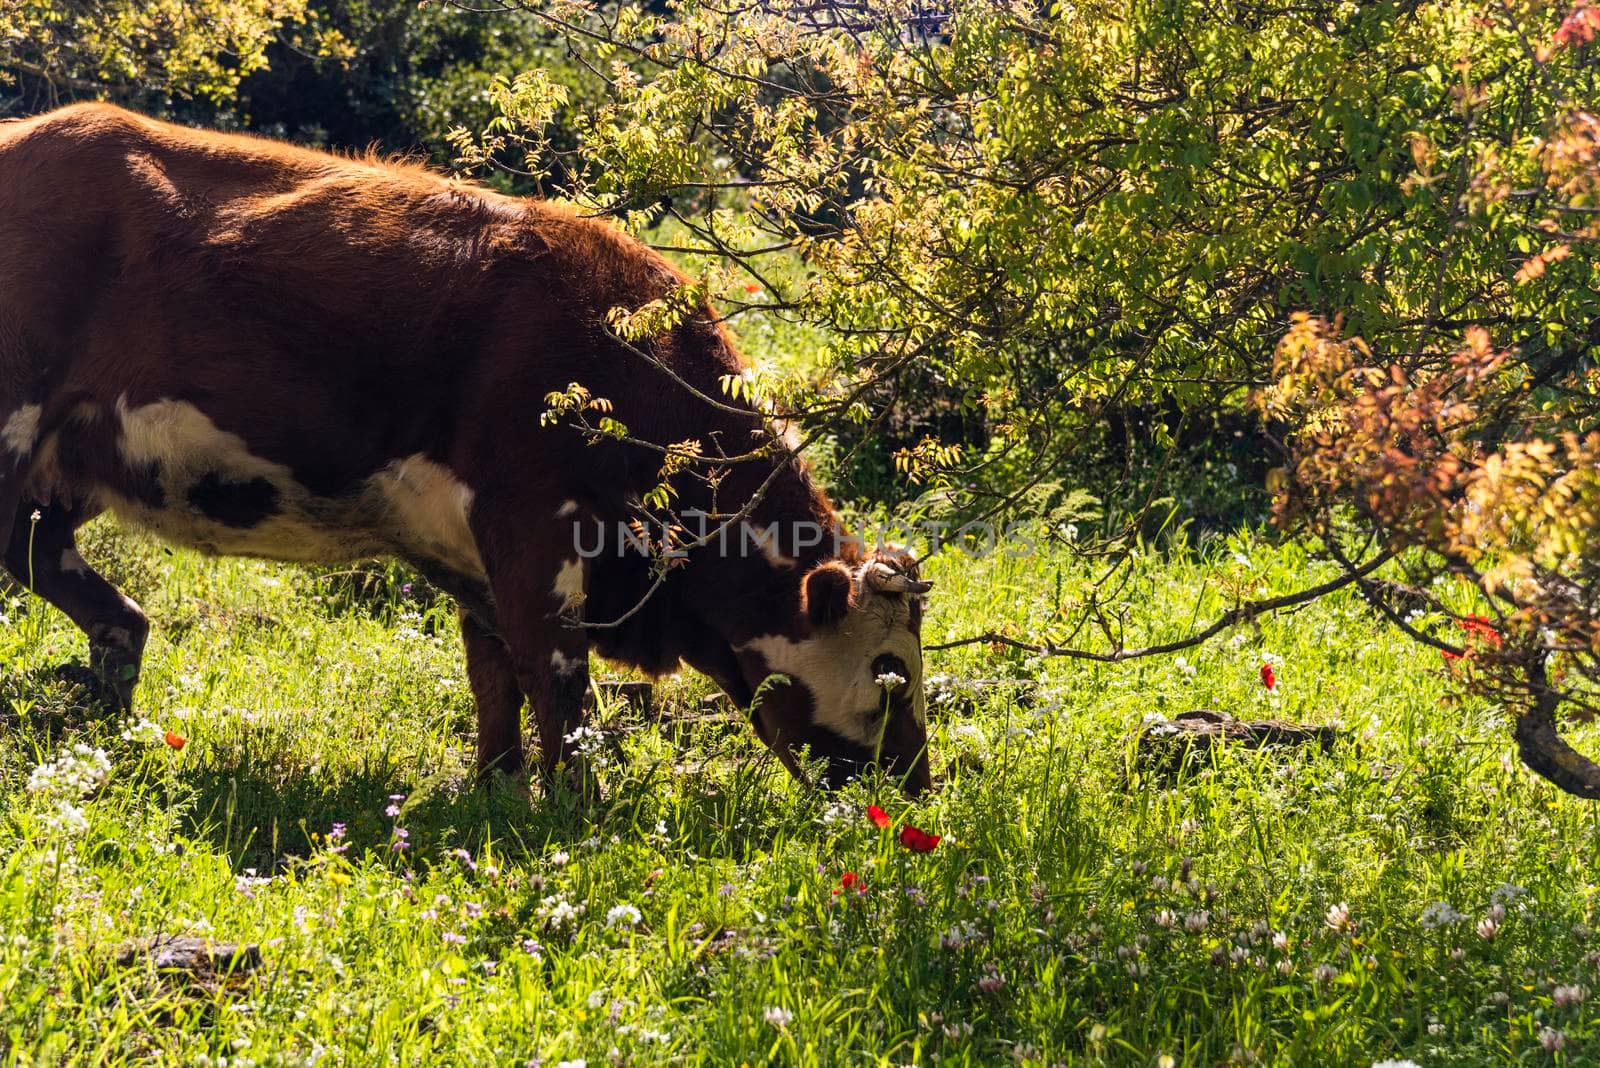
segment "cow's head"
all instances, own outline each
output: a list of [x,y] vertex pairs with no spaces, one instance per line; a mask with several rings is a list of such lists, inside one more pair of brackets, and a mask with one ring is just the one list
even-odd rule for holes
[[[785,627],[792,635],[761,636],[740,649],[744,672],[759,693],[751,711],[757,732],[796,776],[803,778],[795,756],[802,746],[826,762],[825,783],[834,788],[874,763],[903,782],[908,793],[917,794],[930,786],[920,633],[922,599],[932,585],[916,577],[914,561],[906,552],[881,550],[854,564],[839,560],[824,562],[803,575],[799,618]],[[787,677],[787,682],[769,678],[775,673]]]

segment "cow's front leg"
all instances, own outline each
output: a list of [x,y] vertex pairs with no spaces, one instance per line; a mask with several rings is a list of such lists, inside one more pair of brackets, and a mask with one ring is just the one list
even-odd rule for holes
[[542,773],[547,783],[562,778],[583,789],[589,786],[583,740],[577,733],[583,722],[584,700],[589,685],[587,636],[579,624],[588,566],[560,537],[530,538],[526,527],[502,542],[489,530],[479,535],[496,610],[496,623],[511,671],[530,707],[539,737]]

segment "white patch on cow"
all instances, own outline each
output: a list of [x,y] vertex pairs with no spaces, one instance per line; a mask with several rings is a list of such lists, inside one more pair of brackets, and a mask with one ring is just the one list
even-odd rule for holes
[[9,450],[20,457],[25,457],[31,453],[36,443],[38,428],[42,410],[40,405],[30,404],[17,409],[9,416],[0,432],[0,439]]
[[421,554],[444,564],[455,572],[482,580],[485,574],[484,566],[468,524],[474,493],[446,468],[419,455],[389,464],[371,483],[384,497],[392,531],[408,551]]
[[769,425],[769,431],[790,453],[797,453],[802,443],[802,438],[798,428],[792,420],[770,420]]
[[[419,454],[397,460],[370,476],[360,492],[339,498],[319,497],[297,482],[289,468],[252,453],[243,438],[221,429],[193,404],[167,399],[132,407],[124,396],[116,404],[120,450],[130,468],[149,464],[158,474],[163,500],[160,506],[122,496],[114,487],[94,487],[95,494],[121,515],[168,540],[214,554],[247,555],[301,562],[337,563],[384,555],[431,560],[461,575],[484,582],[485,571],[468,523],[474,493],[447,468]],[[209,476],[231,484],[263,479],[277,492],[272,511],[249,526],[223,524],[189,499],[190,489]]]
[[577,558],[563,562],[553,582],[552,594],[561,604],[563,608],[568,608],[581,601],[584,597],[585,577],[583,562]]
[[557,518],[567,518],[577,513],[580,507],[576,500],[569,499],[564,501],[557,510],[556,514]]
[[63,572],[76,575],[85,575],[90,572],[90,568],[82,556],[75,550],[71,548],[63,549],[60,559],[60,567]]
[[920,642],[909,626],[909,608],[903,598],[868,595],[860,607],[848,613],[838,625],[816,635],[796,641],[781,635],[763,635],[737,648],[761,654],[771,672],[787,675],[806,685],[814,700],[814,722],[867,747],[877,743],[878,725],[869,723],[869,717],[883,707],[885,695],[872,670],[874,659],[885,654],[897,657],[909,668],[913,713],[919,722],[925,722]]
[[582,657],[567,657],[559,650],[552,652],[551,661],[552,666],[559,675],[568,676],[578,670],[585,663]]
[[739,551],[741,555],[753,548],[759,551],[766,560],[775,567],[794,567],[797,563],[796,559],[782,553],[778,546],[779,530],[777,526],[762,527],[752,523],[748,520],[743,520]]

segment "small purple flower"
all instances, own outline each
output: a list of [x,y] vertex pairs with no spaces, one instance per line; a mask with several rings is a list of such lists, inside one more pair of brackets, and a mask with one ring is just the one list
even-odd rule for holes
[[475,861],[467,850],[460,848],[453,850],[451,855],[471,871],[476,871],[477,867]]
[[397,826],[394,830],[394,837],[390,847],[392,851],[399,852],[409,848],[409,830]]
[[407,582],[402,585],[401,590],[402,594],[407,597],[411,596],[413,591],[413,585],[411,582]]
[[441,934],[441,938],[445,943],[455,945],[464,945],[467,941],[466,936],[455,931],[446,931]]

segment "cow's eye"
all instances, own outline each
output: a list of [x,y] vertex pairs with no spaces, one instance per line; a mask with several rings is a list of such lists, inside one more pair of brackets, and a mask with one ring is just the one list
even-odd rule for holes
[[[871,671],[875,680],[884,680],[886,676],[892,675],[903,681],[909,681],[909,672],[903,660],[896,656],[888,654],[882,654],[874,659],[871,666]],[[894,683],[896,687],[904,683]],[[884,685],[889,688],[885,679]]]

